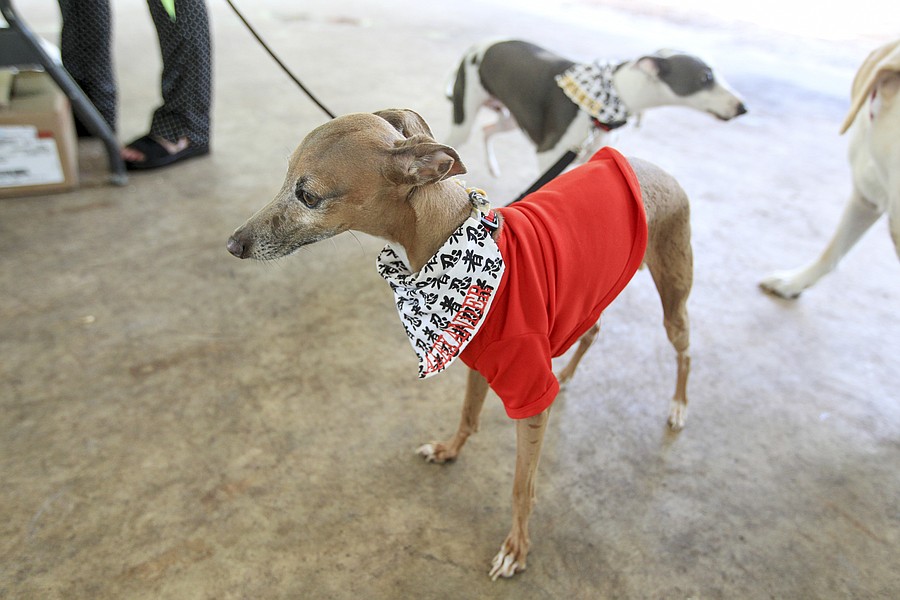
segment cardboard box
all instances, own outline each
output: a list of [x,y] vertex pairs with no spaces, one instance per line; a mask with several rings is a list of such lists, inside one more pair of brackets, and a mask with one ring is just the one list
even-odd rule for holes
[[0,198],[49,193],[72,189],[78,185],[77,140],[69,101],[45,72],[20,72],[14,76],[9,108],[0,108]]

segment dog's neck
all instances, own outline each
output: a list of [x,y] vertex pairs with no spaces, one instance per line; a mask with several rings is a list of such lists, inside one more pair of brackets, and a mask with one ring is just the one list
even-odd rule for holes
[[659,95],[650,93],[656,86],[647,86],[648,74],[636,67],[635,61],[627,61],[617,66],[612,79],[620,98],[630,115],[638,114],[648,108],[659,106],[665,103],[664,99]]
[[406,252],[412,272],[418,272],[446,241],[449,237],[466,219],[471,213],[472,207],[464,187],[451,179],[434,184],[417,187],[410,192],[407,204],[410,214],[399,222],[407,223],[384,236],[389,240],[402,246]]

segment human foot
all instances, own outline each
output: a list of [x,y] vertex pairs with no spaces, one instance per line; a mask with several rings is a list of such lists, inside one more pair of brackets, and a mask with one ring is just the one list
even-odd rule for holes
[[209,149],[207,145],[192,144],[185,136],[174,142],[155,136],[146,135],[126,145],[120,152],[128,170],[152,169],[166,166],[191,157],[204,155],[208,153]]

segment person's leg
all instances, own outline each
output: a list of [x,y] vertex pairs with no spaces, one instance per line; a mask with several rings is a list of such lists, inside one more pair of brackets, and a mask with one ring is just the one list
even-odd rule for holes
[[150,142],[132,143],[123,150],[123,159],[138,164],[146,159],[148,144],[156,143],[173,155],[191,148],[205,154],[209,146],[211,102],[211,43],[208,16],[204,0],[179,0],[176,4],[176,17],[173,21],[158,0],[148,0],[148,6],[158,33],[163,65],[161,84],[162,105],[154,111],[149,134]]
[[163,103],[154,113],[150,134],[172,141],[187,137],[190,143],[205,146],[209,144],[211,102],[211,42],[207,8],[204,0],[179,0],[176,4],[176,20],[172,21],[161,5],[160,0],[148,0],[148,5],[158,32],[163,62],[161,86]]
[[[112,16],[109,0],[59,0],[62,19],[60,46],[63,66],[81,88],[113,130],[116,131],[117,111],[117,93],[111,53],[112,39]],[[79,126],[79,134],[84,129]]]

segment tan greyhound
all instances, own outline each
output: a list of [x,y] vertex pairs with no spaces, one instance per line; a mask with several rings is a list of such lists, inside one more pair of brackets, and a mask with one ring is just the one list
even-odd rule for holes
[[[359,113],[339,117],[311,131],[292,155],[285,182],[275,198],[231,235],[226,246],[235,257],[268,260],[286,256],[304,246],[352,229],[388,240],[378,268],[394,290],[400,315],[420,360],[420,377],[441,370],[459,354],[470,369],[461,421],[455,436],[445,443],[429,443],[417,450],[429,461],[442,463],[456,458],[469,436],[478,430],[479,417],[489,386],[497,392],[517,426],[517,454],[513,493],[513,524],[490,569],[491,578],[508,577],[525,568],[529,545],[528,524],[535,496],[535,476],[550,406],[560,386],[556,380],[537,379],[551,360],[580,339],[575,355],[559,375],[563,382],[572,376],[579,361],[597,334],[599,313],[628,281],[641,261],[648,266],[662,301],[666,332],[677,353],[677,381],[667,424],[675,431],[684,426],[689,365],[686,301],[693,281],[688,197],[673,178],[647,161],[623,158],[613,151],[554,180],[547,188],[558,189],[556,181],[587,182],[585,194],[595,207],[562,224],[574,235],[586,225],[604,230],[586,232],[587,236],[612,240],[618,235],[613,226],[591,224],[592,214],[618,208],[610,186],[582,175],[592,169],[608,169],[623,190],[634,189],[634,196],[624,195],[621,224],[635,241],[614,288],[602,302],[591,300],[583,314],[552,317],[551,331],[562,323],[578,323],[563,333],[564,343],[548,344],[535,334],[516,336],[512,346],[483,339],[512,325],[521,306],[560,304],[559,313],[585,310],[564,299],[566,291],[551,290],[549,301],[516,294],[513,285],[521,276],[515,263],[525,239],[521,214],[567,207],[565,193],[554,196],[553,206],[542,208],[530,199],[495,211],[487,209],[481,191],[467,190],[451,177],[466,172],[455,150],[434,141],[430,128],[418,114],[407,110],[388,110],[373,114]],[[575,270],[564,260],[534,263],[552,266],[554,279],[575,278],[576,297],[589,297],[593,271],[615,260],[605,254],[580,261]],[[545,349],[546,362],[524,372],[517,366],[531,356],[522,339]],[[529,327],[548,318],[531,311],[524,319]],[[517,404],[507,402],[510,389],[525,389]],[[550,270],[537,273],[539,287],[551,280]],[[553,239],[542,246],[563,247],[563,239]],[[490,348],[473,359],[470,348]],[[432,280],[441,280],[446,287],[431,289]],[[442,305],[429,314],[427,307]]]

